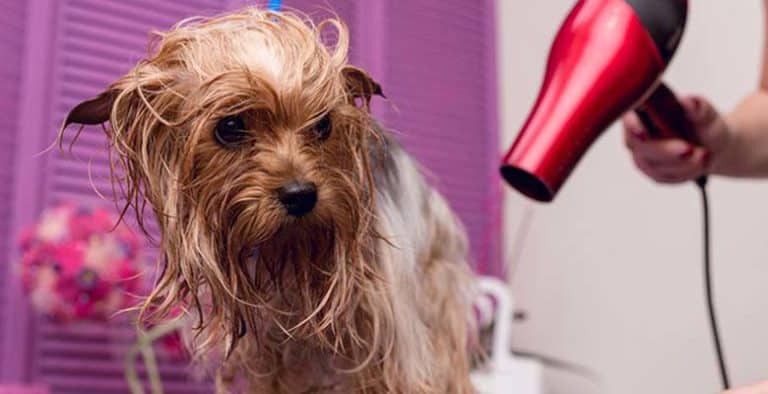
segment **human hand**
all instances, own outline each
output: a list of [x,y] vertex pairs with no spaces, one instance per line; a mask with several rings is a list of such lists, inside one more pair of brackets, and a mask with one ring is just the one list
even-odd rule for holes
[[622,118],[625,131],[625,142],[632,155],[635,165],[647,176],[659,183],[678,183],[693,180],[711,171],[719,162],[731,139],[731,129],[725,119],[714,107],[708,99],[692,96],[680,100],[683,106],[701,145],[695,145],[682,139],[653,139],[636,114],[632,111]]

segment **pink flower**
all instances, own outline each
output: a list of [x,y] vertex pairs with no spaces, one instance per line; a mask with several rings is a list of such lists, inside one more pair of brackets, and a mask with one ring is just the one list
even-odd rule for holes
[[94,270],[107,274],[110,271],[115,269],[114,263],[121,261],[125,258],[125,252],[121,247],[114,234],[93,233],[89,238],[82,257],[83,263]]
[[61,242],[68,234],[68,225],[72,212],[72,208],[68,205],[64,205],[53,210],[44,213],[41,221],[37,227],[36,236],[40,242]]
[[53,319],[63,322],[82,319],[99,320],[107,319],[118,310],[133,305],[137,299],[135,295],[143,290],[141,241],[124,223],[116,227],[117,217],[105,208],[80,208],[70,204],[63,204],[43,213],[41,221],[23,232],[20,238],[19,245],[22,252],[18,272],[33,306],[40,312]]

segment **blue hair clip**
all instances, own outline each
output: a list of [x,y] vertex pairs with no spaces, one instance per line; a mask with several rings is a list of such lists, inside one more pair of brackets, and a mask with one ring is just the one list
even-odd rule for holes
[[282,3],[282,0],[269,0],[267,7],[270,11],[276,12],[280,11]]

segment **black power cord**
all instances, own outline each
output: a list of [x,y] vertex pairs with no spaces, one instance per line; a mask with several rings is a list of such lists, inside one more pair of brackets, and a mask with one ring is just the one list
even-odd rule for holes
[[710,216],[709,200],[706,186],[707,184],[707,177],[703,176],[695,181],[701,193],[703,224],[703,264],[705,293],[708,311],[710,327],[716,355],[723,389],[727,391],[730,387],[730,383],[717,322],[716,312],[713,298],[712,273],[711,261]]
[[[703,238],[703,263],[705,295],[711,332],[723,389],[728,391],[730,384],[718,327],[713,297],[712,275],[711,268],[711,251],[710,216],[709,202],[707,188],[708,177],[704,175],[694,181],[700,190],[702,204]],[[662,134],[650,115],[646,110],[641,108],[634,110],[640,120],[646,128],[651,136],[661,136]],[[690,124],[684,121],[678,125],[684,130],[689,129],[683,135],[690,136],[689,141],[696,141],[695,134],[690,131]],[[685,110],[680,107],[681,112]]]

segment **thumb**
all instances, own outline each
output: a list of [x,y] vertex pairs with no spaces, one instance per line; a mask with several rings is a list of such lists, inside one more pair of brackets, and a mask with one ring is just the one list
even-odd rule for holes
[[719,112],[710,101],[700,96],[687,96],[680,100],[681,105],[683,106],[697,136],[702,145],[709,148],[719,143],[719,140],[722,136],[722,130],[727,127]]
[[697,127],[705,127],[709,125],[719,117],[719,113],[709,100],[699,96],[688,96],[681,99],[680,102],[686,111],[689,120]]

